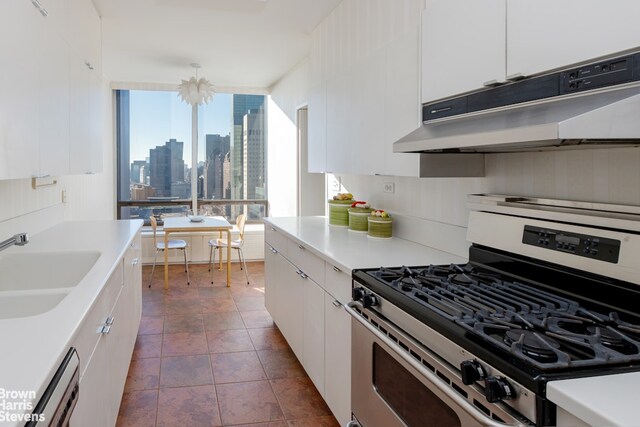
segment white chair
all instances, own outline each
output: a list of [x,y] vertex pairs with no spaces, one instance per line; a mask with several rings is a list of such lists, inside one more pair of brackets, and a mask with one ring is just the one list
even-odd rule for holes
[[[244,239],[244,230],[246,221],[246,217],[243,213],[237,216],[236,225],[239,231],[239,239],[231,241],[231,249],[237,250],[240,263],[240,268],[244,270],[248,286],[250,284],[247,271],[245,259],[242,250]],[[221,248],[227,248],[228,244],[227,239],[213,239],[209,241],[210,251],[210,260],[211,282],[213,284],[214,280],[215,251]]]
[[[157,258],[158,253],[165,250],[165,245],[164,241],[158,241],[156,235],[157,225],[157,221],[153,214],[150,218],[151,225],[153,230],[153,236],[154,246],[156,250],[155,253],[153,266],[149,283],[149,287],[150,289]],[[167,245],[168,249],[174,249],[183,250],[184,256],[185,267],[185,271],[187,274],[187,282],[188,286],[190,283],[187,259],[187,245],[186,241],[182,240],[168,240]]]

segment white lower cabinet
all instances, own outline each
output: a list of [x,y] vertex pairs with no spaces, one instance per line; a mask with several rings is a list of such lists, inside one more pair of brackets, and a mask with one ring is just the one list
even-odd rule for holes
[[303,363],[304,357],[304,330],[303,319],[304,285],[303,280],[298,273],[299,269],[281,256],[282,261],[281,266],[281,273],[279,287],[276,304],[276,311],[279,315],[280,319],[281,331],[298,359]]
[[298,273],[299,269],[294,266],[276,249],[272,247],[269,243],[265,243],[265,306],[299,360],[303,361],[303,335],[304,331],[303,324],[303,313],[304,289],[301,277]]
[[337,300],[325,292],[324,312],[324,335],[325,341],[324,356],[325,372],[324,397],[328,405],[332,410],[340,425],[344,426],[351,420],[351,318],[343,307],[344,302]]
[[276,324],[280,324],[282,319],[280,314],[276,309],[278,299],[277,294],[279,293],[280,283],[279,275],[281,271],[280,264],[283,260],[281,255],[270,244],[265,242],[264,270],[265,292],[265,306]]
[[320,393],[324,396],[325,382],[325,356],[324,352],[325,348],[325,312],[324,307],[325,291],[311,279],[302,277],[298,280],[304,281],[303,286],[304,291],[303,318],[303,356],[302,363],[307,373]]
[[116,424],[117,417],[141,317],[141,270],[140,255],[141,242],[139,233],[103,289],[95,304],[85,318],[81,327],[72,344],[78,351],[80,359],[80,388],[79,399],[70,421],[70,426],[112,426]]
[[[318,284],[301,268],[268,243],[265,243],[265,306],[316,387],[341,425],[346,425],[351,417],[351,360],[350,317],[342,306],[349,300],[351,283],[350,277],[331,264],[305,250],[305,261],[311,265],[321,264],[323,268],[321,277],[325,279],[322,284]],[[297,247],[297,242],[288,239],[288,248]],[[333,296],[328,290],[334,292],[337,296]]]

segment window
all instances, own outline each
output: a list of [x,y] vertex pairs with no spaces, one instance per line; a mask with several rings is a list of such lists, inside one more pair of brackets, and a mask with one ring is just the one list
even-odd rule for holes
[[[182,214],[196,202],[202,212],[224,216],[233,222],[239,213],[246,213],[250,220],[258,220],[267,214],[266,168],[265,95],[216,94],[212,103],[198,107],[198,141],[192,146],[192,108],[180,100],[176,92],[116,90],[116,108],[118,163],[118,218],[143,218],[147,224],[150,215]],[[195,165],[191,155],[197,153]]]

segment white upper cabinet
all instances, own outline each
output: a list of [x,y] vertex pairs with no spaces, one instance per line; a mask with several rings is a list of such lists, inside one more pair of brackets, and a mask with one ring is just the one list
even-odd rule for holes
[[91,1],[83,0],[66,0],[69,2],[70,18],[70,23],[64,31],[64,34],[76,55],[85,61],[94,70],[101,75],[102,71],[101,44],[101,23],[100,18]]
[[481,88],[485,85],[504,81],[506,65],[505,49],[506,31],[506,0],[427,0],[427,6],[422,17],[422,79],[421,102],[425,103]]
[[491,84],[530,76],[640,47],[640,27],[636,22],[640,12],[640,3],[636,0],[617,0],[609,2],[597,0],[428,0],[422,19],[422,104],[480,89]]
[[637,22],[640,15],[640,2],[636,0],[615,0],[611,1],[593,0],[538,0],[534,1],[508,0],[507,15],[507,75],[520,74],[527,76],[626,50],[640,47],[640,27]]
[[[0,2],[0,94],[0,179],[19,179],[49,175],[65,175],[74,169],[73,162],[82,164],[82,172],[99,172],[102,168],[103,100],[101,77],[101,42],[100,19],[90,0],[41,0],[35,3],[24,0],[5,0]],[[77,152],[79,134],[83,139],[82,148]]]
[[39,62],[39,76],[37,81],[39,88],[38,94],[39,130],[38,134],[39,148],[39,176],[55,176],[69,174],[69,103],[70,89],[69,62],[70,48],[62,37],[53,27],[51,22],[47,18],[44,23],[44,29],[42,33],[38,56]]
[[323,82],[309,89],[308,111],[308,172],[314,172],[321,173],[326,171],[326,149],[327,127],[327,105],[326,82]]
[[425,0],[395,0],[391,2],[374,2],[344,1],[315,29],[312,38],[309,107],[309,170],[363,175],[384,175],[419,176],[419,156],[393,153],[393,143],[419,126],[419,39],[420,15]]
[[0,66],[0,179],[8,179],[27,178],[38,175],[39,169],[38,138],[39,126],[33,126],[37,122],[39,108],[38,104],[39,94],[38,80],[39,76],[39,61],[38,54],[41,37],[43,17],[29,1],[19,0],[3,0],[0,5]]
[[402,36],[397,38],[388,46],[387,51],[385,81],[383,93],[384,105],[383,129],[384,135],[383,150],[384,174],[396,176],[419,176],[419,156],[412,153],[393,153],[393,143],[414,130],[421,125],[420,113],[419,84],[419,28],[416,24],[412,30]]
[[326,162],[327,172],[341,173],[349,171],[352,160],[352,151],[354,143],[354,137],[355,131],[351,117],[353,111],[352,107],[353,96],[355,92],[351,73],[346,73],[335,76],[327,81],[327,90],[326,94],[327,98]]
[[383,145],[384,137],[384,104],[383,100],[386,69],[386,49],[378,49],[353,69],[349,87],[351,96],[347,101],[347,114],[345,118],[350,129],[350,138],[345,142],[350,149],[348,159],[350,173],[365,175],[384,174],[384,149]]

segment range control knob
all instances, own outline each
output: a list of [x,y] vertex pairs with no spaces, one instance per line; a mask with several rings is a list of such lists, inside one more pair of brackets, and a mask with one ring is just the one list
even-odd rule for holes
[[361,301],[363,298],[365,294],[365,290],[362,288],[357,287],[359,288],[354,288],[352,291],[352,299],[355,301]]
[[480,363],[474,360],[467,360],[462,362],[460,366],[461,372],[462,382],[466,385],[470,385],[475,383],[476,381],[486,379],[486,372]]
[[367,308],[378,305],[378,300],[376,296],[372,294],[366,294],[362,299],[362,303],[365,309],[366,308]]
[[503,400],[507,400],[515,398],[515,391],[509,382],[503,377],[498,377],[490,376],[485,379],[485,396],[488,402],[494,403]]

